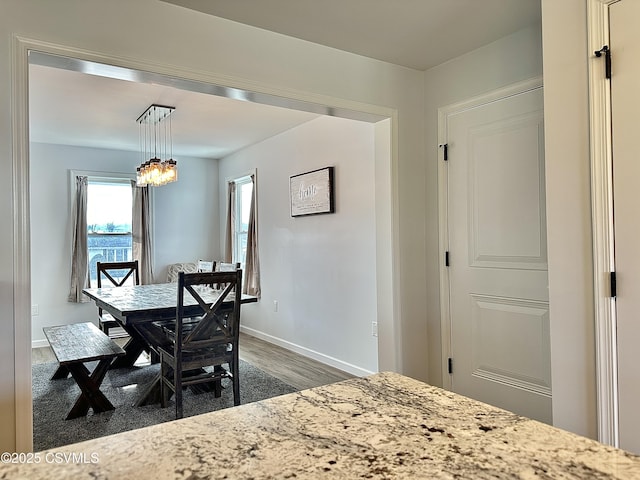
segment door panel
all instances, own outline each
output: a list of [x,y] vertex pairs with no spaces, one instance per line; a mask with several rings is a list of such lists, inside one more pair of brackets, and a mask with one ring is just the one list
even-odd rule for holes
[[538,88],[447,116],[448,152],[448,196],[449,214],[451,351],[453,362],[452,387],[454,391],[545,422],[551,423],[551,389],[544,172],[542,89]]
[[549,360],[548,352],[549,323],[548,306],[546,302],[540,302],[472,294],[473,301],[472,310],[472,376],[483,378],[544,395],[550,395]]
[[546,270],[546,241],[543,178],[543,163],[538,161],[541,156],[539,140],[542,135],[538,114],[500,120],[491,124],[469,129],[469,201],[471,220],[470,240],[472,266],[484,266],[490,268],[533,268]]
[[638,141],[640,98],[638,91],[640,84],[640,31],[637,26],[640,15],[640,2],[624,0],[610,6],[610,31],[613,66],[611,88],[612,97],[614,210],[615,260],[618,290],[616,299],[619,402],[619,425],[620,447],[640,454],[640,357],[640,243],[640,150]]

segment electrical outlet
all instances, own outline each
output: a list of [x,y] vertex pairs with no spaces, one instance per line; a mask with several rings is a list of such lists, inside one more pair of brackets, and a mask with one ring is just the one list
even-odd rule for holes
[[372,336],[377,337],[378,335],[378,326],[377,322],[372,322]]
[[279,301],[275,300],[273,302],[273,310],[274,312],[278,312],[278,306],[279,308],[278,302]]
[[31,306],[31,314],[32,316],[36,316],[39,315],[39,305],[37,304],[35,304]]

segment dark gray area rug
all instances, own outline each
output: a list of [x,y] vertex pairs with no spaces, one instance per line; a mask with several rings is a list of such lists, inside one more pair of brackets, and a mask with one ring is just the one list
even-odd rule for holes
[[[151,382],[158,371],[160,365],[155,365],[109,370],[100,388],[115,407],[113,411],[96,414],[90,409],[87,417],[65,420],[80,391],[73,379],[50,380],[57,367],[58,363],[45,363],[32,366],[34,452],[169,421],[175,420],[175,405],[172,398],[167,408],[161,408],[159,404],[141,407],[133,406],[142,389]],[[297,391],[293,387],[241,360],[240,367],[241,405]],[[230,381],[223,380],[222,398],[215,398],[213,393],[194,393],[188,388],[183,392],[184,417],[196,415],[226,408],[233,407],[233,396]]]

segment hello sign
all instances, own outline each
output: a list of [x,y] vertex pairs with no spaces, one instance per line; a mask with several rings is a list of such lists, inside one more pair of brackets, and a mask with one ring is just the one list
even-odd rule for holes
[[313,171],[296,175],[290,177],[290,192],[291,214],[292,217],[317,214],[330,213],[334,213],[333,175],[334,167],[326,167]]

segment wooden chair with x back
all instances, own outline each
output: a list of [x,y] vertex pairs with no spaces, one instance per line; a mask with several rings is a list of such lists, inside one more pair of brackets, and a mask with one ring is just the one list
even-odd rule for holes
[[[139,285],[139,275],[138,260],[133,261],[119,262],[97,262],[97,285],[99,289],[105,286],[114,287],[120,287],[128,283],[130,284]],[[99,327],[105,334],[109,335],[109,329],[121,326],[109,313],[105,312],[98,307]],[[103,278],[109,282],[103,286]]]
[[[161,368],[161,406],[166,407],[172,391],[175,395],[176,418],[183,418],[183,387],[205,383],[213,383],[218,397],[222,379],[227,378],[232,382],[234,405],[240,405],[239,360],[239,334],[242,275],[242,269],[229,272],[218,272],[180,273],[178,278],[176,320],[171,322],[157,322],[157,326],[162,329],[168,342],[159,348]],[[204,314],[198,317],[185,317],[183,309],[186,302],[192,302],[191,297],[199,304]],[[227,286],[223,290],[215,291],[208,286],[221,283]]]
[[[222,262],[214,262],[214,271],[221,272],[232,272],[237,270],[241,268],[241,262],[234,263]],[[226,286],[223,284],[218,284],[214,287],[220,289]]]

